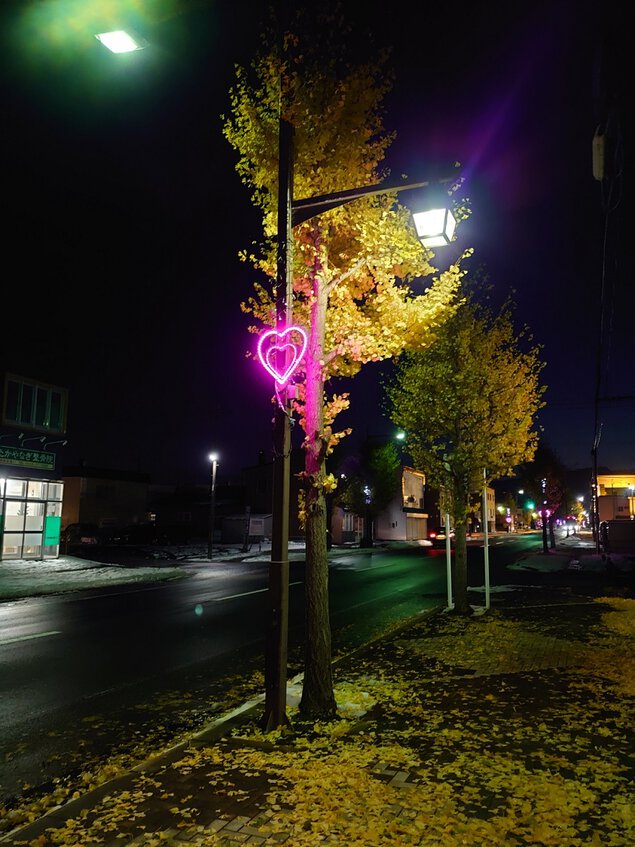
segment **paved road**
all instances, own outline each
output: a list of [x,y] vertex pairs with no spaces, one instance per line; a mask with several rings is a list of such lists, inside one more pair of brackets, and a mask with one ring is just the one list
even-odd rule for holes
[[[228,680],[261,670],[266,616],[267,564],[245,562],[189,566],[191,578],[166,584],[83,592],[0,604],[0,706],[3,717],[0,733],[0,797],[13,794],[24,781],[34,785],[65,772],[81,753],[86,758],[119,749],[158,724],[165,725],[165,738],[194,721],[207,719],[227,706]],[[330,581],[333,647],[336,654],[361,644],[388,625],[446,601],[444,550],[409,550],[390,552],[375,550],[357,550],[333,558]],[[290,673],[300,671],[303,630],[303,562],[292,562],[290,570]],[[532,538],[514,536],[489,550],[493,567],[537,542]],[[469,550],[471,584],[482,584],[482,545],[474,544]],[[187,721],[182,717],[184,691],[189,699]]]

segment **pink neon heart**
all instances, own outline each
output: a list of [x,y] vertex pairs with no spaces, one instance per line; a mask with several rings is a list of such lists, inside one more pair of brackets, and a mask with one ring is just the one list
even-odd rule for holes
[[[274,378],[278,384],[284,385],[298,366],[305,352],[307,344],[306,334],[301,327],[291,326],[280,332],[276,330],[270,330],[264,333],[260,338],[258,346],[258,355],[263,366]],[[285,362],[287,358],[287,351],[291,351],[292,355],[285,369],[281,370],[276,360]],[[301,340],[299,344],[287,339],[294,332],[300,335]],[[268,340],[274,342],[265,348],[265,344]]]

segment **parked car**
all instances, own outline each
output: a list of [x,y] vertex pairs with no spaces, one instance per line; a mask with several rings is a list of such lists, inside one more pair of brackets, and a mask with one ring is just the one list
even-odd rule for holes
[[[428,539],[432,544],[432,546],[439,547],[446,547],[446,530],[445,526],[436,526],[428,530]],[[452,545],[454,542],[455,533],[452,528],[450,531],[450,541]]]
[[61,531],[60,536],[60,542],[66,546],[83,545],[96,545],[102,542],[102,533],[100,529],[96,524],[83,523],[70,524]]
[[187,532],[183,527],[163,525],[151,523],[149,524],[135,524],[127,526],[113,533],[111,539],[111,543],[125,545],[160,545],[183,544],[187,543]]

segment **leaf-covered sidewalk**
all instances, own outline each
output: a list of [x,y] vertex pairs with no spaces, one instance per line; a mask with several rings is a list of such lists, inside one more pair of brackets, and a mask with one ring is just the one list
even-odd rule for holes
[[291,710],[292,731],[262,735],[256,724],[244,723],[213,744],[205,736],[40,822],[3,840],[10,844],[91,846],[96,845],[271,845],[285,842],[297,846],[329,844],[363,847],[370,845],[484,845],[623,846],[635,844],[633,721],[635,701],[635,600],[615,598],[592,600],[525,589],[521,595],[500,596],[494,609],[466,620],[438,612],[391,634],[337,665],[335,670],[340,717],[332,723],[303,725]]

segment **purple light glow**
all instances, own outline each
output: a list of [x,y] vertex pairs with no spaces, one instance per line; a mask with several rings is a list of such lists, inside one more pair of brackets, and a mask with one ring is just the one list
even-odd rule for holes
[[[263,367],[274,379],[277,385],[284,386],[297,368],[304,355],[307,345],[307,339],[306,332],[300,326],[290,326],[283,330],[268,330],[261,335],[258,344],[258,356]],[[297,333],[301,339],[300,343],[294,342],[291,338],[292,333]],[[291,357],[287,354],[291,352]],[[283,363],[282,368],[279,363]]]

